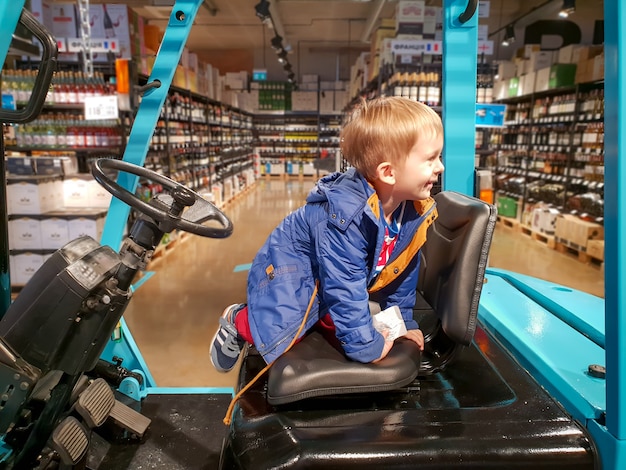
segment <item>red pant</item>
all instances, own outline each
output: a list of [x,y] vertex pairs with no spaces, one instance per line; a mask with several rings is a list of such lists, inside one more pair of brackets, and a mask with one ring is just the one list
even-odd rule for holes
[[[246,306],[236,314],[234,322],[235,326],[240,337],[250,344],[254,344],[250,328],[248,313],[248,307]],[[327,314],[317,322],[316,327],[327,340],[332,344],[338,344],[335,334],[335,326],[329,314]]]

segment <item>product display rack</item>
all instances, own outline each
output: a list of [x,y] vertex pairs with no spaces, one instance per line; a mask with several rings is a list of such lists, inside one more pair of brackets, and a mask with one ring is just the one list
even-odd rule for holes
[[603,170],[604,166],[603,147],[603,82],[592,82],[498,101],[508,106],[504,128],[491,130],[491,145],[497,156],[494,169],[496,176],[496,195],[511,198],[517,202],[516,214],[507,211],[505,215],[518,217],[521,221],[526,209],[538,203],[544,203],[564,213],[575,211],[586,219],[601,222],[603,215]]
[[[92,161],[98,158],[121,158],[134,113],[120,110],[120,119],[84,120],[85,96],[115,94],[113,83],[105,83],[103,74],[97,72],[92,80],[71,69],[58,71],[40,117],[26,124],[4,126],[6,154],[24,158],[12,158],[7,169],[14,171],[9,178],[9,185],[34,184],[39,188],[54,181],[54,207],[23,211],[13,208],[9,215],[14,246],[9,246],[13,276],[11,288],[20,289],[58,245],[85,232],[98,239],[106,211],[102,198],[109,195],[94,182],[90,171]],[[185,90],[171,87],[152,138],[146,165],[201,193],[221,206],[253,182],[252,114]],[[32,74],[26,70],[5,70],[3,74],[3,93],[11,95],[18,108],[28,101]],[[146,198],[162,189],[148,181],[140,181],[137,193]],[[178,236],[174,233],[162,242],[162,248]],[[69,193],[75,196],[68,202]],[[68,166],[68,157],[74,162]],[[136,214],[130,213],[130,222]],[[89,203],[97,200],[98,206]]]
[[180,88],[171,87],[156,127],[146,161],[146,166],[173,179],[195,190],[211,190],[212,185],[221,183],[228,178],[236,178],[238,187],[246,184],[242,181],[244,172],[253,168],[252,114]]
[[334,171],[335,167],[335,160],[339,151],[339,133],[341,122],[341,116],[337,114],[322,114],[315,111],[273,111],[255,115],[254,122],[256,137],[255,142],[256,150],[260,157],[261,173],[267,175],[289,175],[318,176],[322,173]]
[[[104,67],[90,78],[75,69],[77,64],[60,64],[60,70],[55,73],[43,110],[37,119],[27,124],[7,126],[5,134],[7,136],[5,149],[11,153],[28,156],[49,155],[70,155],[76,157],[79,172],[88,173],[92,154],[114,156],[120,155],[125,144],[125,130],[121,119],[84,120],[84,103],[87,97],[115,95],[114,86],[105,78],[110,72],[110,67]],[[35,71],[28,68],[2,71],[2,93],[12,96],[16,107],[22,107],[30,98]],[[21,64],[27,67],[34,67],[32,63]]]

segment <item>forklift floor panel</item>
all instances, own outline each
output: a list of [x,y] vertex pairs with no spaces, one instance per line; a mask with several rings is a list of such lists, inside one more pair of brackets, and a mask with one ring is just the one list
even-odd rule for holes
[[[454,364],[443,371],[415,381],[411,386],[397,391],[378,394],[341,396],[323,399],[315,398],[292,404],[273,407],[265,400],[265,384],[262,379],[244,394],[235,409],[232,426],[225,447],[225,468],[244,469],[279,468],[367,469],[446,468],[459,466],[465,468],[597,468],[596,452],[586,430],[570,417],[500,346],[497,341],[479,327],[473,345],[465,350]],[[263,365],[261,358],[253,352],[246,357],[239,387],[249,381]]]
[[143,439],[136,442],[125,442],[111,445],[97,470],[146,469],[177,470],[181,469],[214,470],[218,468],[222,442],[229,429],[221,422],[232,397],[228,394],[151,394],[146,397],[142,405],[142,413],[153,421]]

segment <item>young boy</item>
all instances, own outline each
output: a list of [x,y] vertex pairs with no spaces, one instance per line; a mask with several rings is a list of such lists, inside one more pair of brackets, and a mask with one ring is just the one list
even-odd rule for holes
[[[353,168],[323,177],[307,197],[305,205],[287,216],[271,234],[255,257],[248,277],[247,304],[237,304],[226,307],[211,345],[211,360],[217,371],[226,372],[234,367],[246,342],[254,345],[268,364],[282,354],[299,331],[301,337],[320,320],[334,324],[336,337],[348,358],[364,363],[375,362],[387,356],[393,344],[374,328],[369,308],[369,299],[379,303],[382,310],[395,305],[399,307],[408,330],[405,336],[423,349],[424,337],[412,315],[419,267],[419,250],[426,239],[426,231],[437,215],[430,192],[444,168],[440,158],[443,144],[443,130],[440,118],[432,109],[420,103],[399,97],[385,97],[362,103],[353,113],[341,133],[341,151]],[[312,297],[316,295],[304,326],[300,328]]]

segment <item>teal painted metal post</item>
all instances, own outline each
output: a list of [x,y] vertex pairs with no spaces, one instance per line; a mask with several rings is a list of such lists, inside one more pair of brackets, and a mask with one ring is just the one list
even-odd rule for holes
[[0,54],[3,64],[7,54],[12,40],[12,36],[15,30],[25,3],[25,0],[16,0],[12,1],[0,2],[0,17],[2,21],[0,25]]
[[605,137],[604,141],[605,161],[605,196],[604,200],[605,238],[605,304],[607,376],[606,374],[607,406],[606,424],[609,432],[619,440],[626,440],[626,312],[624,302],[626,287],[626,279],[623,275],[626,262],[624,250],[625,225],[626,217],[620,208],[626,208],[626,193],[620,183],[626,182],[626,169],[623,161],[626,156],[626,125],[624,119],[626,108],[625,84],[626,76],[626,63],[622,54],[626,54],[626,6],[622,0],[604,0],[605,32]]
[[[8,226],[8,214],[4,157],[4,143],[0,147],[2,163],[0,165],[0,318],[2,318],[10,306],[11,300],[11,287],[9,263]],[[25,1],[23,0],[9,2],[3,2],[0,5],[0,17],[2,20],[0,23],[0,57],[2,57],[2,66],[6,57],[12,38],[14,32],[20,17]]]
[[[173,7],[168,24],[149,79],[148,83],[158,80],[162,83],[159,88],[152,88],[145,92],[135,118],[124,154],[123,160],[140,166],[144,165],[151,138],[159,117],[176,69],[199,7],[203,0],[177,0]],[[116,250],[120,247],[129,213],[129,206],[113,197],[105,223],[101,243],[107,245]],[[138,181],[138,177],[125,173],[120,173],[117,181],[123,187],[131,192],[135,191]]]
[[478,10],[466,23],[461,23],[459,16],[464,13],[471,0],[444,0],[443,57],[443,67],[442,71],[443,87],[442,91],[443,103],[442,115],[445,133],[444,138],[444,164],[446,169],[443,175],[443,189],[456,191],[470,195],[474,194],[475,116],[476,94],[477,40]]

